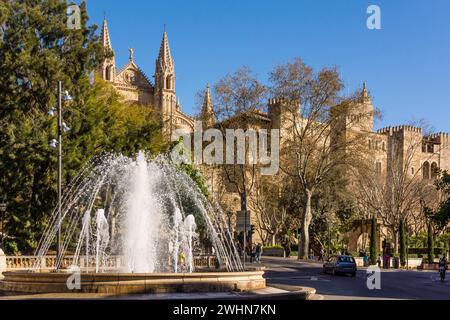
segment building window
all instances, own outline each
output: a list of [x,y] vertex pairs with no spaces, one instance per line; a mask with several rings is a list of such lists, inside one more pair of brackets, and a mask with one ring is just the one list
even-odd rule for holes
[[169,74],[169,76],[167,76],[166,81],[166,89],[171,90],[172,88],[172,78]]
[[376,165],[376,172],[377,174],[381,174],[382,170],[382,166],[381,162],[377,162]]
[[433,162],[431,166],[431,179],[437,179],[439,174],[439,168],[436,162]]
[[105,80],[109,81],[113,81],[113,67],[114,66],[110,65],[106,67],[105,74]]
[[427,180],[430,179],[430,164],[427,162],[426,161],[423,165],[422,169],[423,171],[423,179]]

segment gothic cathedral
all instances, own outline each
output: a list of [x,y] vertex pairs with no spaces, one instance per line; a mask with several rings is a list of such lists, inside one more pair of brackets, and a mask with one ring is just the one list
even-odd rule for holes
[[101,38],[104,47],[110,50],[113,54],[112,58],[106,59],[101,67],[100,75],[103,80],[111,82],[115,89],[123,96],[125,100],[131,103],[139,103],[154,108],[158,115],[160,116],[163,123],[163,131],[166,136],[170,137],[175,129],[180,129],[187,132],[192,132],[194,127],[194,119],[181,111],[181,105],[179,99],[177,99],[175,88],[175,72],[174,61],[171,54],[167,33],[164,31],[158,58],[157,57],[154,78],[154,84],[148,78],[142,70],[137,65],[134,60],[133,53],[133,49],[130,49],[129,62],[122,69],[116,70],[115,53],[113,49],[109,31],[106,20],[103,21]]

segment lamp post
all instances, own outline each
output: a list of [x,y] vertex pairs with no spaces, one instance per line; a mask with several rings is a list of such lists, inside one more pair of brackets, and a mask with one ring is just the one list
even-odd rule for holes
[[62,85],[61,81],[58,81],[58,109],[57,113],[58,117],[58,146],[57,144],[58,150],[58,196],[57,205],[58,209],[57,214],[58,215],[57,222],[58,231],[57,240],[57,260],[56,269],[59,270],[59,263],[61,256],[61,208],[62,186]]
[[7,207],[6,203],[0,203],[1,222],[1,230],[2,234],[1,243],[1,248],[5,249],[4,248],[4,217],[6,210]]
[[[60,270],[59,269],[61,258],[62,251],[61,242],[61,229],[62,207],[62,133],[70,131],[70,128],[63,122],[62,115],[62,106],[63,100],[68,101],[72,100],[72,99],[66,90],[63,98],[62,87],[62,82],[58,81],[58,95],[57,124],[57,140],[53,139],[50,143],[50,147],[57,148],[58,152],[58,183],[57,190],[58,194],[57,199],[57,249],[56,270]],[[52,117],[54,114],[54,109],[50,109],[49,113]]]

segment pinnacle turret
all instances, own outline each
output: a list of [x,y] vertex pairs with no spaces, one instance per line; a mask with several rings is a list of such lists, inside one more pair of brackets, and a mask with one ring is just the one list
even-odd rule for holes
[[160,48],[159,54],[156,65],[156,73],[163,72],[173,73],[174,71],[174,64],[171,53],[170,49],[169,42],[166,31],[164,31],[162,40]]
[[205,91],[204,100],[202,107],[200,117],[203,122],[205,126],[210,127],[214,125],[216,121],[216,118],[214,112],[211,98],[210,87],[208,84],[207,87]]
[[363,103],[364,102],[370,102],[370,97],[368,92],[367,90],[366,83],[364,80],[363,85],[363,89],[361,95]]
[[116,74],[116,67],[114,50],[113,49],[110,34],[107,23],[106,19],[104,19],[103,22],[101,37],[103,47],[108,51],[112,52],[112,57],[105,59],[101,67],[100,72],[102,79],[109,81],[114,81]]
[[103,20],[102,32],[101,37],[103,46],[108,49],[113,50],[109,30],[108,28],[106,19]]

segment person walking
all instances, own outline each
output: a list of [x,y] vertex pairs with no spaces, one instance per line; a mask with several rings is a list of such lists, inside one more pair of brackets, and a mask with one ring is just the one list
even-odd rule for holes
[[248,251],[250,256],[250,263],[253,263],[254,261],[255,254],[254,249],[254,244],[250,243],[248,247]]
[[259,243],[258,243],[255,249],[255,260],[257,263],[261,263],[262,249],[262,245]]
[[310,260],[314,260],[314,252],[312,248],[310,250]]
[[289,244],[289,242],[285,242],[284,246],[285,250],[285,257],[289,259],[291,254],[290,242]]

